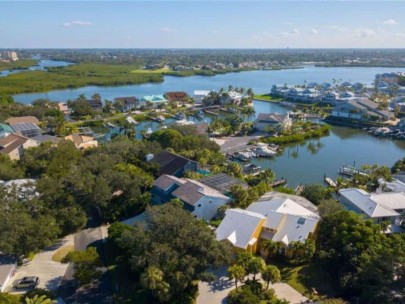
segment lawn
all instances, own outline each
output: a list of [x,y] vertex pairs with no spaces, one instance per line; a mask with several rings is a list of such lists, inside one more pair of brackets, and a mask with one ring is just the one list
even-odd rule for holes
[[273,102],[279,102],[283,100],[283,98],[277,97],[273,97],[268,94],[257,94],[259,95],[254,95],[253,99],[257,100]]
[[275,261],[273,260],[269,263],[275,265],[281,270],[282,281],[288,284],[302,294],[309,298],[315,297],[312,291],[313,287],[317,292],[319,296],[315,298],[323,298],[324,296],[331,297],[336,297],[339,292],[337,285],[333,283],[332,279],[326,272],[322,270],[321,266],[314,263],[302,265],[292,265],[282,261]]
[[70,246],[64,246],[60,248],[60,249],[56,251],[52,257],[52,260],[56,262],[61,262],[64,257],[69,253],[74,251],[74,246],[72,245],[68,245]]
[[149,70],[143,69],[136,69],[131,71],[131,73],[138,74],[143,74],[148,73],[148,74],[152,73],[157,74],[161,74],[165,72],[169,72],[172,71],[168,68],[162,68],[160,69]]

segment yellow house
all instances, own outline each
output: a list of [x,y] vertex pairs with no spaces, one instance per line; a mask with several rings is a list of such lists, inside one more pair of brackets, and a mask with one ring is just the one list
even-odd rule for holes
[[303,243],[314,234],[320,219],[316,206],[307,200],[303,201],[301,197],[289,196],[287,197],[283,194],[279,194],[275,192],[270,192],[257,202],[251,204],[246,210],[238,209],[228,209],[224,218],[216,231],[217,240],[227,240],[232,243],[236,251],[241,250],[256,253],[260,247],[260,243],[264,240],[269,240],[280,243],[282,247],[281,251],[288,256],[292,252],[288,249],[293,242],[299,242]]

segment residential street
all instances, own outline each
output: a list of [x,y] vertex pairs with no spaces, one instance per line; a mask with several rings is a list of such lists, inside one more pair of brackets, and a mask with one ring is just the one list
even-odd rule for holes
[[[77,288],[78,287],[73,279],[73,267],[70,265],[66,272],[65,277],[58,291],[59,294],[67,304],[107,304],[114,303],[112,295],[110,276],[106,268],[100,280],[89,289]],[[95,246],[103,261],[104,253],[103,240],[108,236],[107,226],[101,226],[99,227],[86,229],[79,232],[74,235],[74,245],[76,250],[85,250],[90,245]]]
[[[68,264],[64,264],[57,262],[52,261],[52,257],[57,250],[62,247],[69,245],[73,245],[74,240],[73,235],[69,235],[56,244],[48,248],[44,251],[37,254],[32,261],[25,265],[18,268],[16,273],[10,282],[13,282],[26,276],[37,276],[41,279],[38,288],[43,288],[51,290],[56,291],[61,283],[68,268]],[[8,287],[8,292],[17,293],[21,293],[25,291],[13,291],[11,286]]]
[[[210,283],[203,282],[199,282],[199,294],[196,303],[199,304],[216,304],[227,303],[227,296],[229,292],[235,288],[234,281],[230,281],[226,275],[228,270],[224,267],[214,272],[217,276],[216,280]],[[294,289],[289,285],[285,283],[276,283],[269,286],[274,289],[277,297],[281,299],[285,299],[292,304],[299,304],[308,300],[307,298],[302,295]]]

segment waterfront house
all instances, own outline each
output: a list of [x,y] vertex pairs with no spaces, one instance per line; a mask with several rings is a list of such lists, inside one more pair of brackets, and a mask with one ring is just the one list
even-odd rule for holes
[[253,126],[257,131],[264,132],[268,130],[269,128],[273,128],[276,131],[285,130],[291,127],[292,123],[292,119],[290,117],[288,113],[287,114],[271,113],[268,114],[264,113],[260,113],[257,118],[254,122]]
[[117,110],[121,112],[128,112],[136,108],[139,104],[139,102],[137,98],[135,97],[116,97],[118,98],[114,98],[114,108]]
[[72,134],[65,137],[65,140],[69,140],[73,142],[77,149],[86,149],[98,147],[98,143],[96,139],[92,136],[90,136],[79,134]]
[[8,155],[11,160],[19,160],[23,154],[23,150],[31,147],[35,147],[38,146],[37,142],[31,139],[17,133],[12,133],[14,134],[10,134],[6,137],[0,139],[0,153]]
[[339,94],[337,92],[331,91],[329,92],[328,92],[323,96],[322,101],[329,104],[333,105],[336,104],[338,97],[339,99]]
[[320,218],[318,214],[316,206],[307,200],[301,197],[274,192],[269,192],[264,195],[256,202],[251,204],[246,210],[236,209],[230,209],[226,211],[225,217],[216,231],[216,236],[217,240],[228,240],[238,250],[244,250],[249,252],[256,253],[260,248],[260,244],[262,240],[270,240],[278,242],[282,245],[281,252],[288,255],[290,242],[304,242],[314,234]]
[[220,192],[225,195],[229,195],[231,192],[231,188],[234,186],[238,185],[243,186],[241,187],[245,189],[249,186],[244,182],[236,178],[231,176],[224,173],[220,173],[212,175],[199,180],[199,182],[216,190]]
[[152,108],[156,108],[159,104],[163,104],[167,103],[167,102],[166,98],[162,95],[146,95],[148,96],[143,96],[139,101],[139,105],[142,106],[149,106],[149,104]]
[[189,171],[196,172],[198,168],[198,163],[194,161],[176,154],[172,153],[168,151],[164,150],[150,160],[150,162],[159,165],[159,170],[157,176],[165,175],[169,175],[178,177],[182,177],[185,171]]
[[168,101],[169,102],[174,103],[178,103],[183,104],[189,102],[190,99],[187,93],[185,92],[181,92],[168,92],[164,94],[164,96]]
[[93,111],[97,112],[101,112],[102,110],[102,101],[98,99],[94,99],[90,100],[86,100],[87,104],[93,109]]
[[229,91],[224,94],[221,95],[221,97],[220,101],[221,105],[227,105],[232,104],[237,105],[241,103],[242,99],[243,99],[248,96],[235,91]]
[[17,266],[16,260],[12,257],[10,256],[0,255],[0,293],[5,292],[8,285],[10,281],[16,270]]
[[151,191],[152,195],[152,204],[161,204],[166,203],[172,199],[178,199],[184,203],[184,207],[196,217],[209,221],[216,216],[218,208],[230,202],[230,198],[224,195],[219,191],[197,181],[184,178],[180,179],[174,176],[166,175],[162,175],[157,179],[155,180],[154,185]]
[[10,125],[6,124],[0,123],[0,138],[3,138],[15,132],[13,128]]
[[394,225],[399,225],[401,214],[405,213],[405,192],[395,193],[396,192],[388,193],[369,193],[361,189],[353,188],[339,190],[339,200],[347,209],[362,215],[366,218],[371,219],[377,223],[388,221]]
[[391,118],[393,114],[386,110],[382,110],[378,109],[379,105],[372,101],[367,98],[359,98],[355,99],[351,99],[335,106],[332,111],[332,117],[341,118],[349,118],[354,120],[365,121],[385,121]]

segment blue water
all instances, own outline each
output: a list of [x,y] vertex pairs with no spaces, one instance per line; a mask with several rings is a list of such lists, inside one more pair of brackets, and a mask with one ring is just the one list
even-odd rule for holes
[[[252,161],[264,168],[271,168],[276,174],[277,178],[285,177],[288,181],[288,186],[295,187],[300,184],[317,183],[322,183],[324,175],[336,178],[339,167],[345,164],[360,166],[364,164],[379,164],[391,167],[397,160],[405,156],[405,141],[396,141],[373,137],[361,131],[345,127],[337,127],[333,126],[330,136],[297,144],[287,145],[281,155],[271,159],[256,159]],[[89,97],[95,93],[101,94],[103,100],[121,96],[135,96],[140,97],[145,95],[160,94],[170,91],[185,91],[192,95],[194,90],[206,90],[224,88],[229,86],[251,88],[256,92],[261,93],[269,92],[272,85],[285,83],[293,85],[309,82],[331,82],[335,79],[344,81],[359,82],[369,85],[373,82],[375,74],[396,71],[405,71],[405,68],[328,68],[306,67],[304,69],[272,71],[254,71],[219,75],[212,77],[196,76],[183,78],[166,76],[164,83],[150,83],[139,85],[108,87],[87,86],[82,88],[54,91],[43,93],[22,94],[14,96],[15,100],[24,103],[30,103],[35,99],[46,98],[56,101],[64,101],[77,98],[81,93]],[[288,110],[274,103],[254,101],[256,113],[268,113],[275,112],[284,113]],[[136,137],[141,139],[141,131],[150,128],[154,131],[161,126],[156,122],[142,122],[136,129]],[[204,120],[209,122],[211,118],[207,115]],[[169,124],[173,120],[168,120],[165,124]]]
[[57,90],[44,93],[32,93],[15,95],[14,99],[19,102],[26,103],[31,103],[33,100],[43,98],[55,101],[66,101],[70,99],[76,99],[79,95],[84,94],[90,98],[93,94],[98,93],[105,99],[112,100],[116,97],[123,96],[134,96],[141,97],[145,95],[156,95],[171,91],[184,91],[192,95],[195,90],[217,90],[221,88],[227,88],[230,84],[234,87],[240,87],[251,88],[258,93],[268,93],[274,83],[281,85],[285,83],[292,85],[303,84],[305,81],[310,82],[331,82],[335,79],[338,80],[363,83],[369,85],[373,82],[375,74],[399,71],[405,72],[405,68],[364,68],[360,67],[346,68],[324,68],[308,66],[302,69],[278,70],[265,70],[223,74],[210,77],[204,76],[180,77],[166,76],[163,83],[149,83],[138,85],[132,85],[109,87],[88,86],[74,89]]
[[66,66],[73,65],[73,63],[61,61],[45,60],[40,60],[37,65],[31,67],[27,69],[23,69],[9,70],[0,71],[0,77],[5,77],[9,75],[18,73],[25,72],[28,70],[30,71],[34,71],[38,70],[43,71],[47,69],[45,68],[52,67],[62,67]]

